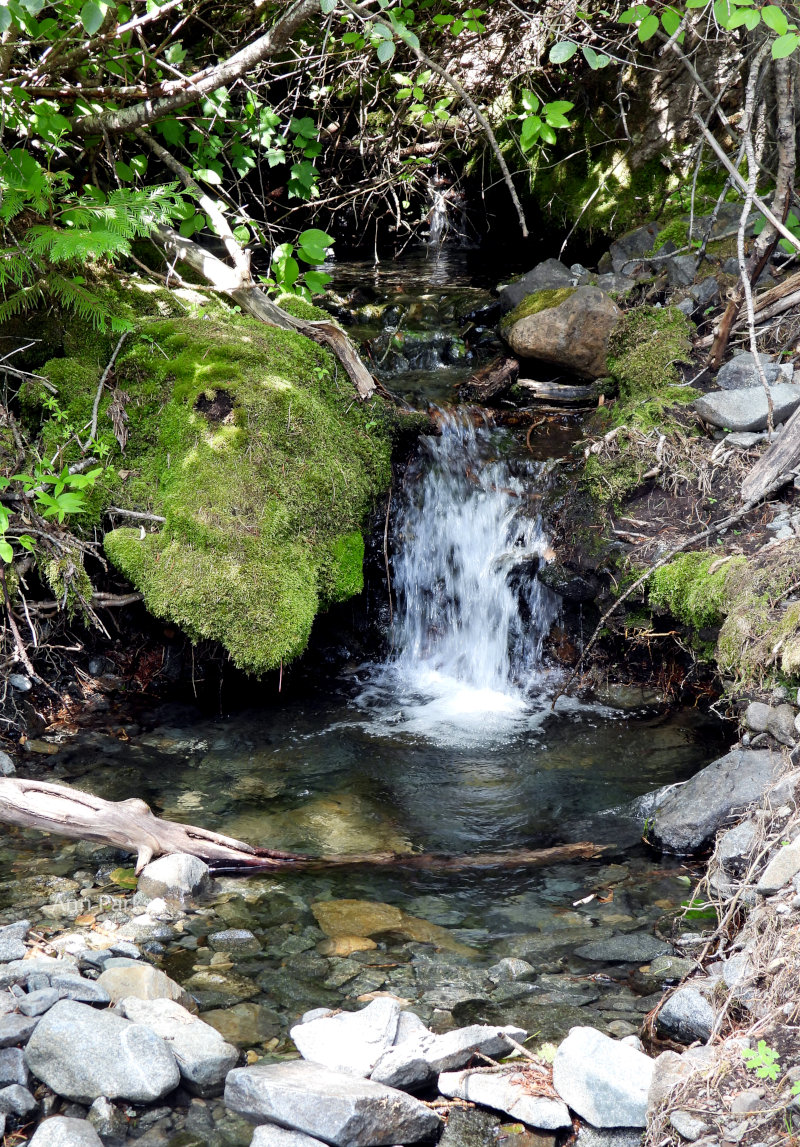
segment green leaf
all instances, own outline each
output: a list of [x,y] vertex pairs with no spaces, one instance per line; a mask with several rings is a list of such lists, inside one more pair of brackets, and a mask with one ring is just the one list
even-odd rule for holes
[[592,70],[597,70],[600,66],[598,55],[592,48],[587,45],[582,45],[582,53],[587,63]]
[[677,30],[680,25],[681,17],[680,13],[675,8],[666,8],[661,15],[661,24],[668,36],[672,36]]
[[542,124],[540,131],[541,138],[547,143],[552,145],[556,143],[556,135],[552,128],[546,124]]
[[5,5],[0,5],[0,33],[4,33],[11,26],[12,20],[11,14],[8,7]]
[[309,290],[314,294],[318,294],[323,293],[328,283],[332,280],[332,276],[324,272],[316,271],[307,271],[304,276],[305,283]]
[[86,32],[89,36],[93,36],[100,28],[103,22],[105,15],[105,7],[93,0],[86,0],[80,12],[80,18]]
[[220,185],[222,182],[221,176],[214,170],[210,168],[202,168],[194,170],[193,174],[195,179],[204,181],[213,185]]
[[784,36],[787,32],[789,27],[787,17],[781,8],[776,5],[770,4],[761,9],[761,18],[766,25],[779,36]]
[[540,105],[540,101],[536,94],[529,90],[524,90],[521,95],[521,103],[524,110],[530,113],[534,113],[538,112]]
[[110,882],[122,888],[129,889],[136,889],[138,882],[134,868],[125,868],[121,867],[113,870],[109,875]]
[[23,549],[29,552],[33,552],[35,548],[35,543],[33,538],[26,534],[18,536],[17,542]]
[[378,45],[376,52],[378,60],[382,63],[387,63],[395,56],[395,45],[392,41],[386,40],[382,40]]
[[239,225],[233,231],[234,237],[241,243],[247,243],[250,238],[250,233],[248,227],[244,225]]
[[659,19],[655,14],[649,13],[641,22],[637,31],[638,38],[641,42],[645,42],[653,37],[659,31]]
[[781,59],[789,56],[795,51],[800,43],[800,36],[796,33],[792,32],[781,36],[773,42],[771,54],[773,59]]
[[9,563],[13,562],[13,547],[3,538],[0,542],[0,556],[4,562]]
[[727,29],[729,21],[734,14],[735,10],[732,0],[715,0],[713,7],[714,16],[717,22],[722,28]]
[[320,7],[323,14],[327,15],[334,11],[336,4],[336,0],[320,0]]
[[300,234],[298,241],[298,254],[306,263],[319,264],[324,261],[330,248],[334,244],[334,239],[319,229],[308,229]]
[[118,176],[121,181],[131,181],[134,177],[134,173],[132,167],[122,161],[117,161],[115,164],[115,170]]
[[567,62],[574,56],[578,46],[574,42],[568,41],[563,41],[553,45],[550,50],[549,55],[550,62],[557,64],[562,64]]

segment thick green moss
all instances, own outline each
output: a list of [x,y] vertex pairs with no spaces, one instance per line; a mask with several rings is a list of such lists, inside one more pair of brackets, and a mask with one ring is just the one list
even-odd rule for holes
[[734,569],[747,563],[743,557],[720,561],[720,555],[692,552],[679,555],[651,575],[648,586],[650,604],[656,608],[665,610],[693,629],[698,630],[719,625],[727,612],[729,602],[727,590],[728,580]]
[[619,387],[619,400],[614,411],[614,422],[634,425],[646,430],[659,426],[668,407],[687,404],[697,397],[697,391],[682,384],[676,364],[689,361],[691,323],[676,307],[641,307],[625,312],[609,338],[607,363],[609,373]]
[[[165,526],[142,537],[140,529],[120,528],[105,535],[106,553],[142,593],[149,611],[180,626],[193,637],[221,641],[239,667],[257,674],[295,658],[306,645],[315,613],[327,604],[347,598],[362,588],[363,543],[360,530],[374,499],[389,484],[391,423],[380,398],[366,406],[354,401],[353,391],[327,352],[299,334],[270,327],[238,314],[207,314],[141,320],[116,362],[116,384],[127,396],[130,437],[123,457],[113,437],[108,412],[111,394],[103,394],[98,425],[111,450],[109,467],[92,496],[96,519],[109,504],[165,516]],[[56,360],[48,366],[68,423],[80,428],[89,422],[99,374],[93,355],[87,360]],[[52,418],[43,426],[45,442],[62,434],[62,424]]]
[[505,333],[517,322],[530,316],[558,306],[565,302],[577,289],[573,287],[562,287],[564,288],[538,290],[527,296],[518,304],[516,308],[506,315],[501,322],[501,330]]

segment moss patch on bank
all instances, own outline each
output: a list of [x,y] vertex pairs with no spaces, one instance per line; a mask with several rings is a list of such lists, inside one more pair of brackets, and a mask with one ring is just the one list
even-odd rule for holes
[[639,307],[624,313],[608,339],[608,373],[618,385],[619,399],[614,409],[614,421],[618,424],[626,423],[646,430],[663,426],[666,412],[670,406],[689,404],[697,395],[697,391],[682,384],[678,364],[690,362],[692,324],[677,307]]
[[[395,426],[380,397],[366,406],[357,400],[349,380],[329,353],[298,333],[276,329],[232,312],[196,310],[186,317],[142,318],[116,362],[116,392],[103,395],[98,426],[108,451],[108,469],[92,496],[91,514],[96,521],[111,504],[163,516],[164,525],[130,528],[129,519],[104,537],[108,557],[140,591],[150,612],[179,626],[194,639],[211,638],[223,644],[239,668],[258,674],[292,660],[305,649],[316,612],[362,590],[364,520],[390,479],[390,445]],[[89,422],[103,359],[91,347],[88,354],[50,361],[45,372],[58,389],[57,401],[63,417],[44,417],[43,438],[49,449],[68,425],[82,428]],[[122,394],[130,436],[123,456],[111,433],[110,404]],[[27,417],[34,418],[45,396],[30,388],[25,396]]]

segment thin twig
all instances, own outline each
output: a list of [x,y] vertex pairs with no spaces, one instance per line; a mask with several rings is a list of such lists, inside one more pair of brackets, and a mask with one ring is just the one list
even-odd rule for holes
[[92,419],[90,433],[85,449],[95,440],[97,432],[97,426],[100,402],[105,384],[114,365],[116,359],[129,332],[125,330],[122,334],[100,379],[94,401],[92,413]]

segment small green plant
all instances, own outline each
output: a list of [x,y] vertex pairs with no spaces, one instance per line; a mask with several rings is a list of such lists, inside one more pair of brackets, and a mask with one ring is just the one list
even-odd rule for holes
[[520,134],[520,145],[523,151],[528,151],[536,144],[540,142],[552,145],[556,143],[556,129],[563,129],[572,126],[566,115],[575,105],[568,101],[553,101],[545,104],[531,90],[523,90],[521,97],[522,111],[514,117],[522,122]]
[[279,293],[295,294],[310,302],[313,294],[322,293],[332,277],[323,271],[309,269],[301,273],[298,259],[314,267],[323,263],[334,242],[333,238],[320,229],[309,229],[300,233],[296,245],[286,242],[273,248],[270,267],[271,275],[260,280]]
[[684,910],[684,918],[688,921],[699,923],[716,921],[717,917],[716,911],[713,905],[701,899],[692,898],[694,899],[682,902],[681,906]]
[[[742,1049],[742,1056],[749,1071],[754,1071],[757,1077],[763,1079],[777,1080],[781,1070],[779,1054],[776,1050],[768,1045],[762,1038],[758,1043],[756,1049]],[[800,1093],[793,1090],[792,1094]]]

